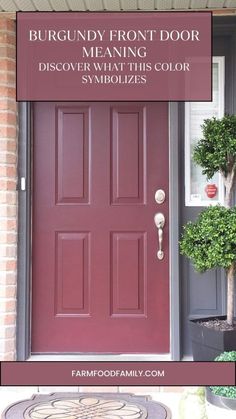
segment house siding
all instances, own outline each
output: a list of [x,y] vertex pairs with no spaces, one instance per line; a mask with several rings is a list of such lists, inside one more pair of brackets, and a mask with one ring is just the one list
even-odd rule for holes
[[15,22],[0,15],[0,360],[14,360],[16,356],[15,352],[16,322],[16,297],[17,275],[17,171],[17,107],[15,97]]

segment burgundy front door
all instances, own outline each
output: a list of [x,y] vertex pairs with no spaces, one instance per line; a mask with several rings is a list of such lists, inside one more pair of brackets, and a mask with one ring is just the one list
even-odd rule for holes
[[[169,331],[168,206],[168,105],[164,103],[36,103],[34,107],[33,247],[32,286],[32,353],[44,353],[62,352],[127,353],[163,353],[169,351]],[[154,215],[159,212],[164,214],[163,242],[164,258],[160,261],[156,255],[159,247],[157,228],[154,223]],[[156,189],[163,189],[167,195],[164,203],[158,204],[155,200]]]

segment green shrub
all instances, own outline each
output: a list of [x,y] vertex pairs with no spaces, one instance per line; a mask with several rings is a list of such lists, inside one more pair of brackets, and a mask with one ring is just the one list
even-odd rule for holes
[[216,360],[214,361],[223,361],[230,362],[228,361],[235,362],[236,362],[236,351],[231,351],[227,352],[227,351],[222,353],[214,359]]
[[236,268],[236,245],[235,241],[236,233],[236,209],[231,209],[233,192],[236,178],[236,115],[227,115],[220,119],[213,118],[205,120],[202,126],[203,133],[203,137],[194,148],[193,157],[194,161],[202,167],[202,173],[210,179],[215,173],[220,172],[223,180],[225,189],[224,202],[225,209],[220,207],[213,208],[209,208],[201,213],[195,223],[188,223],[185,228],[181,243],[181,252],[190,258],[198,271],[203,272],[209,269],[220,267],[226,269],[227,281],[227,323],[232,326],[234,322],[234,315],[235,297],[234,284]]
[[184,230],[180,244],[181,253],[189,257],[192,261],[196,270],[200,272],[204,272],[209,269],[216,268],[222,268],[227,269],[231,266],[232,262],[236,261],[236,208],[231,209],[219,206],[209,207],[201,212],[195,222],[189,222],[185,225]]
[[213,118],[205,120],[202,126],[203,138],[200,140],[195,148],[193,157],[195,162],[203,168],[203,174],[207,175],[208,179],[212,178],[214,174],[220,171],[226,177],[232,170],[232,165],[235,164],[236,158],[236,115],[227,115],[220,119]]
[[[216,395],[217,395],[229,398],[236,399],[236,386],[214,386],[210,387],[211,391]],[[224,352],[215,358],[215,361],[218,361],[223,362],[221,361],[229,362],[227,361],[235,362],[236,360],[236,351],[231,351],[227,352]]]
[[229,398],[236,399],[236,386],[224,386],[226,387],[220,386],[213,386],[215,387],[210,387],[211,391],[216,395],[225,397]]

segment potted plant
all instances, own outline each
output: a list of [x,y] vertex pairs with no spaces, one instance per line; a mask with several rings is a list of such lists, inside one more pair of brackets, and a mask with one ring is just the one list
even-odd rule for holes
[[[206,410],[208,419],[218,419],[225,418],[232,419],[236,417],[236,386],[214,386],[212,387],[207,387],[205,392],[206,402]],[[236,362],[236,351],[232,351],[230,352],[225,352],[219,355],[215,360],[218,361],[229,361]]]
[[201,212],[195,222],[190,222],[185,226],[180,245],[181,253],[185,255],[191,259],[196,270],[200,272],[215,268],[222,268],[226,271],[227,283],[227,316],[212,317],[203,319],[190,320],[190,329],[192,341],[194,361],[213,360],[216,356],[225,351],[230,351],[236,348],[236,327],[234,319],[235,285],[236,251],[236,208],[232,206],[232,197],[236,176],[236,115],[227,115],[220,119],[213,118],[205,120],[202,126],[203,136],[194,149],[193,160],[201,166],[204,175],[210,180],[216,172],[220,172],[224,181],[225,191],[224,206],[211,206]]

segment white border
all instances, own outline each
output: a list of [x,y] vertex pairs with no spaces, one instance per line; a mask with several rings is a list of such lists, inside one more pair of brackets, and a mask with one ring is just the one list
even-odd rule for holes
[[[222,178],[219,173],[219,199],[216,201],[201,200],[201,201],[190,200],[190,185],[191,171],[190,148],[190,111],[190,103],[186,101],[185,106],[185,177],[185,206],[198,207],[222,204],[224,203],[224,187]],[[212,63],[218,63],[219,69],[219,99],[218,118],[222,118],[224,115],[224,108],[225,86],[225,57],[223,56],[213,57]]]

